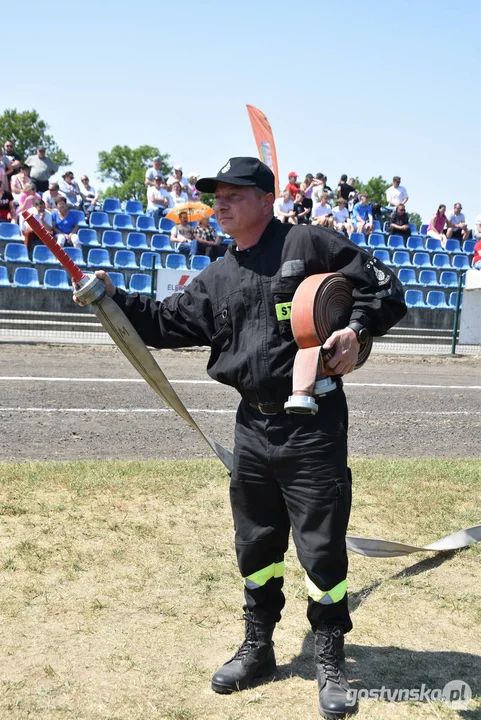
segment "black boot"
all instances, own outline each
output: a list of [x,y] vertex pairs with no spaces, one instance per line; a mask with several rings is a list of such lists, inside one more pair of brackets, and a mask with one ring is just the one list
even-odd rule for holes
[[343,629],[339,626],[321,626],[315,630],[315,660],[319,691],[319,711],[322,716],[330,720],[344,718],[349,714],[357,713],[357,704],[352,701],[349,693],[350,689],[345,672],[344,636]]
[[276,670],[276,662],[273,647],[272,635],[276,624],[267,624],[256,619],[252,613],[247,612],[244,616],[246,628],[244,641],[233,657],[216,672],[212,680],[212,689],[216,692],[226,694],[245,689],[257,678],[274,674]]

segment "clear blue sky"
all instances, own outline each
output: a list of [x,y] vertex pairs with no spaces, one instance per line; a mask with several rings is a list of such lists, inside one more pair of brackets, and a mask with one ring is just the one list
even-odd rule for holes
[[274,132],[282,183],[290,170],[326,173],[333,187],[343,172],[366,180],[373,175],[400,176],[411,197],[408,208],[426,218],[442,203],[462,202],[469,222],[481,211],[481,1],[410,0],[392,5],[371,0],[326,3],[249,0],[210,0],[204,4],[187,0],[180,2],[86,0],[78,6],[52,0],[46,6],[26,0],[21,3],[21,14],[3,35],[4,81],[0,101],[0,113],[6,108],[36,109],[51,128],[54,138],[73,160],[74,173],[87,172],[94,184],[98,150],[109,150],[114,144],[151,144],[170,154],[172,162],[205,175],[217,172],[229,156],[257,154],[245,106],[247,102],[260,108],[267,115]]

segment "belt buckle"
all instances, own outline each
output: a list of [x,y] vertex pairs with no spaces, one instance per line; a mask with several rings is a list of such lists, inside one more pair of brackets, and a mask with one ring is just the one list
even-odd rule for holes
[[259,411],[264,415],[275,415],[279,413],[279,403],[259,403],[258,406]]

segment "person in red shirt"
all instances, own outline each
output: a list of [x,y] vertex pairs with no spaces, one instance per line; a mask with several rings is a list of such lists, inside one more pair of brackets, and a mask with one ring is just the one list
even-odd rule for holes
[[285,188],[285,190],[289,190],[291,192],[292,198],[295,198],[298,191],[299,191],[300,187],[299,183],[297,181],[297,172],[291,171],[288,176],[288,183]]
[[481,240],[477,241],[474,246],[473,268],[475,268],[479,270],[481,270]]

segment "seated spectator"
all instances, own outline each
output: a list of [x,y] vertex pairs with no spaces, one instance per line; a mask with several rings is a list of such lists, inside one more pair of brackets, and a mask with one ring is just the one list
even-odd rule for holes
[[351,222],[347,205],[347,200],[340,196],[337,205],[333,208],[332,213],[334,221],[334,229],[349,236],[353,231],[353,226]]
[[441,242],[443,249],[446,244],[446,235],[444,231],[448,224],[448,220],[445,213],[446,209],[445,205],[441,204],[438,208],[437,212],[432,216],[427,231],[427,236],[439,239]]
[[[53,232],[53,221],[52,214],[46,209],[46,205],[43,199],[36,198],[34,202],[34,206],[31,213],[49,232]],[[20,219],[20,231],[22,232],[25,244],[29,253],[30,253],[34,246],[43,242],[40,239],[21,216]]]
[[409,199],[408,194],[404,186],[400,186],[401,179],[399,176],[393,176],[393,185],[386,190],[387,206],[388,210],[393,210],[401,203],[406,204]]
[[343,198],[346,202],[346,208],[348,202],[350,193],[355,191],[355,187],[347,182],[347,175],[343,174],[340,179],[339,183],[337,187],[337,194],[338,198]]
[[297,220],[297,224],[308,224],[310,220],[312,209],[313,204],[311,199],[306,197],[303,190],[299,190],[296,195],[294,202],[294,210],[295,216]]
[[17,217],[13,195],[7,190],[4,187],[3,181],[0,181],[0,223],[10,222],[15,223],[17,222]]
[[26,185],[32,183],[32,180],[29,175],[29,168],[25,165],[21,165],[17,174],[12,175],[10,182],[10,191],[14,198],[14,200],[18,205],[20,196],[24,190]]
[[297,224],[297,221],[294,209],[294,203],[292,199],[292,195],[290,190],[287,187],[283,192],[282,197],[276,199],[273,207],[274,215],[283,223]]
[[189,200],[187,193],[183,191],[181,185],[178,181],[174,181],[172,185],[172,190],[170,194],[173,202],[174,207],[179,204],[186,202]]
[[220,237],[217,233],[214,227],[209,224],[209,219],[208,215],[203,215],[199,220],[197,228],[195,228],[194,235],[197,240],[197,247],[196,254],[208,256],[212,261],[225,254],[226,246],[222,246]]
[[353,210],[353,221],[356,223],[357,231],[369,235],[373,230],[373,216],[372,207],[368,201],[368,195],[365,193],[361,193],[359,202],[354,205]]
[[3,188],[7,191],[11,191],[10,187],[10,183],[12,176],[18,173],[22,164],[20,156],[16,153],[13,141],[8,140],[4,143],[3,156],[5,165],[6,181]]
[[399,203],[394,211],[392,212],[389,225],[389,235],[401,235],[405,240],[410,236],[411,232],[409,226],[409,215],[405,212],[405,207],[403,203]]
[[2,155],[0,155],[0,180],[5,187],[8,187],[9,183],[8,182],[8,176],[6,172],[7,166],[8,161],[6,157]]
[[328,227],[332,228],[334,225],[334,220],[331,206],[328,202],[329,198],[328,193],[323,193],[320,197],[320,202],[313,208],[311,221],[313,225],[319,225],[323,227]]
[[34,182],[39,193],[43,193],[47,190],[50,177],[57,172],[58,168],[56,164],[48,157],[46,155],[46,148],[43,146],[39,146],[36,154],[28,157],[25,161],[30,170],[29,174],[31,178],[32,182]]
[[164,176],[162,170],[163,166],[163,162],[161,156],[157,156],[153,158],[153,163],[152,167],[148,168],[146,171],[144,182],[146,186],[149,186],[153,187],[155,183],[155,178],[160,176],[163,184]]
[[59,189],[65,197],[67,204],[70,209],[81,209],[82,197],[78,185],[74,179],[74,174],[72,171],[68,171],[62,176],[63,180],[59,184]]
[[297,180],[297,174],[295,171],[291,171],[288,176],[288,182],[284,190],[289,190],[291,195],[291,199],[295,197],[297,192],[301,188]]
[[187,256],[196,254],[198,244],[195,238],[194,228],[189,224],[187,212],[181,212],[179,215],[180,223],[174,226],[171,233],[171,242],[174,248],[179,252]]
[[56,200],[58,197],[62,197],[66,198],[64,194],[60,192],[59,188],[59,184],[55,182],[51,182],[47,191],[43,193],[42,198],[46,204],[46,208],[50,211],[56,210]]
[[449,225],[446,232],[446,239],[455,238],[464,241],[469,238],[470,232],[466,223],[465,217],[462,212],[462,207],[461,203],[455,203],[453,210],[448,216],[448,221]]
[[473,237],[476,239],[481,239],[481,214],[476,217],[475,223],[475,227],[473,231]]
[[87,220],[92,212],[98,209],[97,202],[98,204],[98,194],[93,186],[91,186],[88,176],[82,175],[80,179],[82,184],[79,186],[80,194],[82,198],[82,208],[86,216]]
[[183,175],[182,166],[180,165],[175,165],[173,174],[167,179],[167,190],[171,191],[175,182],[177,182],[180,184],[182,191],[186,191],[188,184],[188,179]]
[[167,214],[168,210],[174,206],[172,198],[169,192],[163,186],[163,177],[158,174],[154,180],[154,186],[149,186],[147,192],[147,214],[154,218],[154,220],[157,226],[161,217]]
[[28,210],[32,208],[36,199],[40,199],[41,196],[36,192],[36,187],[34,183],[31,182],[26,184],[18,199],[18,214],[25,210]]
[[196,202],[200,201],[201,196],[201,192],[195,187],[196,180],[200,177],[198,173],[191,171],[188,176],[187,193],[191,201]]
[[475,243],[474,248],[473,264],[473,268],[480,270],[481,270],[481,240],[480,240]]
[[71,245],[75,247],[82,247],[78,237],[78,225],[68,205],[65,197],[58,197],[56,200],[56,208],[52,213],[52,225],[55,238],[58,244],[62,247],[66,245]]

